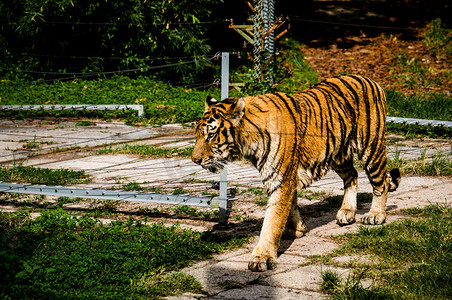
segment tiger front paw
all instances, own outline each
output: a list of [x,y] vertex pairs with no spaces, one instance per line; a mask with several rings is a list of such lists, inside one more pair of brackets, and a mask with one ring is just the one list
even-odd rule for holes
[[272,257],[264,257],[252,256],[249,262],[248,267],[251,271],[256,272],[262,272],[276,268],[276,258]]
[[386,212],[373,212],[371,211],[363,215],[362,222],[362,223],[366,225],[379,225],[384,223],[386,218]]
[[341,225],[347,225],[351,224],[355,222],[355,218],[356,210],[346,209],[340,209],[337,214],[336,216],[337,224]]

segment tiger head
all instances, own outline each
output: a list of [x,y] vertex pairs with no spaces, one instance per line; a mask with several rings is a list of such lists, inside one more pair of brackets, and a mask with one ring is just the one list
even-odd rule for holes
[[231,161],[235,159],[239,156],[239,149],[236,143],[236,127],[239,125],[244,113],[245,103],[243,99],[228,98],[220,102],[209,96],[206,100],[205,105],[205,111],[201,120],[197,123],[195,133],[196,141],[192,155],[192,160],[206,169],[212,172],[218,172],[223,169],[227,161]]

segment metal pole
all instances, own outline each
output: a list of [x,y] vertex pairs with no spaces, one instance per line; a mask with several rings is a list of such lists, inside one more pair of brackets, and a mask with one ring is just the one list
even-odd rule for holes
[[262,70],[266,73],[266,79],[270,85],[273,85],[273,77],[275,64],[273,60],[275,53],[275,41],[274,43],[275,36],[275,32],[272,28],[275,23],[275,13],[274,0],[263,0],[263,8],[262,12],[263,26],[263,32],[265,36],[263,43],[263,51],[265,55],[265,64],[267,64],[266,70]]
[[223,100],[229,97],[229,53],[227,52],[223,52],[222,55],[222,66],[221,85],[221,100]]
[[263,31],[262,24],[262,13],[263,5],[262,0],[254,0],[253,28],[253,49],[254,71],[254,76],[257,81],[262,81],[262,69],[261,54],[263,49],[262,32]]
[[[220,174],[220,193],[219,200],[220,198],[219,205],[219,224],[226,224],[227,222],[228,199],[227,198],[227,169],[226,166]],[[221,86],[221,101],[229,97],[229,52],[222,52],[222,63]]]

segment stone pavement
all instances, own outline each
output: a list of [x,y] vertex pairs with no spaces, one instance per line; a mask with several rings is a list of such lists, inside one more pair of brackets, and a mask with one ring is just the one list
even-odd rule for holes
[[[350,261],[367,260],[367,257],[340,257],[335,259],[340,267],[327,266],[311,262],[310,255],[324,255],[340,247],[329,237],[350,232],[356,232],[360,226],[359,222],[345,226],[338,226],[335,221],[335,211],[316,217],[310,217],[306,219],[307,231],[303,237],[293,240],[282,240],[279,250],[277,269],[262,273],[252,273],[247,268],[248,261],[251,251],[258,240],[257,233],[250,244],[245,248],[227,252],[216,256],[209,260],[200,262],[181,271],[196,277],[200,281],[208,293],[207,295],[195,295],[191,294],[169,297],[167,298],[172,300],[185,299],[225,299],[229,300],[244,299],[271,299],[286,300],[309,299],[327,299],[328,297],[321,293],[319,285],[322,281],[321,276],[322,271],[331,270],[341,274],[343,278],[347,278],[351,271],[346,267]],[[397,210],[410,207],[422,207],[434,203],[442,204],[449,203],[452,199],[452,179],[448,178],[418,177],[404,177],[402,183],[398,190],[389,195],[387,224],[404,217],[396,214]],[[366,203],[357,213],[357,221],[370,209],[370,203]],[[361,185],[360,192],[370,190],[370,185],[365,182]],[[341,193],[341,185],[335,185],[337,193]],[[299,205],[310,203],[305,200],[299,200]],[[371,285],[371,282],[364,281],[363,284]]]
[[[30,124],[23,121],[12,122],[5,120],[0,120],[0,162],[6,165],[14,164],[14,159],[25,159],[22,164],[50,168],[64,168],[78,170],[84,170],[93,177],[92,183],[83,186],[109,188],[119,183],[136,182],[142,185],[165,187],[198,185],[202,187],[200,192],[213,181],[218,179],[219,175],[209,173],[193,163],[190,159],[174,156],[170,158],[149,159],[130,155],[107,155],[91,156],[85,147],[102,147],[115,143],[134,143],[164,145],[168,147],[185,147],[193,144],[192,132],[179,126],[136,128],[117,123],[106,123],[98,122],[90,126],[75,126],[74,122],[55,124]],[[283,240],[279,250],[278,267],[274,270],[263,273],[253,273],[247,270],[248,259],[252,249],[258,240],[258,231],[254,232],[251,242],[245,248],[229,251],[193,265],[181,271],[196,277],[201,283],[208,294],[199,295],[187,294],[167,298],[172,300],[177,299],[319,299],[327,297],[320,292],[321,272],[333,268],[311,263],[310,255],[320,255],[330,252],[339,246],[329,237],[336,235],[356,231],[360,223],[339,227],[335,221],[335,211],[306,219],[308,229],[304,237],[294,240]],[[411,176],[403,178],[399,189],[389,195],[388,204],[389,217],[387,221],[391,222],[401,217],[394,213],[399,209],[410,207],[420,207],[433,203],[443,203],[452,200],[452,178],[421,177]],[[228,185],[262,186],[258,172],[246,162],[238,161],[228,165]],[[343,194],[342,181],[334,172],[330,172],[308,189],[313,192],[325,192],[337,195]],[[413,158],[420,157],[424,151],[422,147],[401,145],[397,147],[390,147],[390,154]],[[264,217],[265,207],[250,208],[244,199],[234,203],[233,208],[240,208],[259,221]],[[348,261],[363,258],[351,257],[342,257],[336,270],[345,277],[350,273],[346,266]],[[359,172],[359,193],[371,192],[371,187],[364,172]],[[446,142],[438,148],[428,148],[425,152],[434,154],[439,151],[450,152],[451,145]],[[320,200],[309,200],[303,197],[299,199],[299,206],[310,206]],[[357,220],[369,209],[370,203],[366,203],[358,212]],[[78,152],[59,152],[61,150],[76,145],[81,148]],[[40,146],[35,149],[27,149],[22,146],[34,142]],[[48,153],[47,155],[29,156],[38,153]]]

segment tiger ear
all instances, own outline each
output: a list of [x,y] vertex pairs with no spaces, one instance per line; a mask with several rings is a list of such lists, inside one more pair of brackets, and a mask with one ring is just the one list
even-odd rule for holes
[[218,103],[218,101],[210,96],[207,96],[207,97],[205,101],[205,112],[206,112],[214,105]]
[[231,113],[232,117],[231,121],[232,121],[234,125],[238,125],[243,116],[245,112],[245,102],[243,98],[238,98],[240,99],[237,99],[231,108]]

